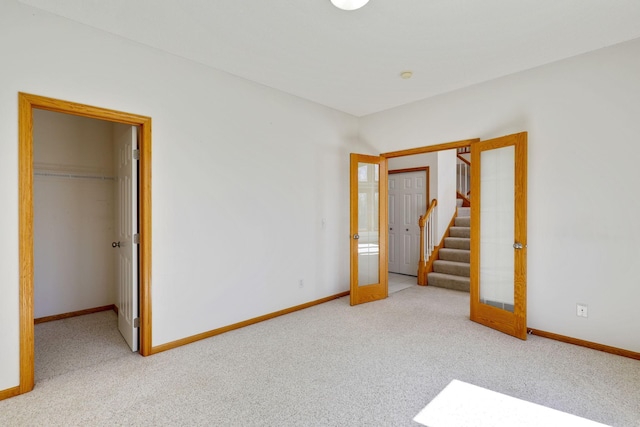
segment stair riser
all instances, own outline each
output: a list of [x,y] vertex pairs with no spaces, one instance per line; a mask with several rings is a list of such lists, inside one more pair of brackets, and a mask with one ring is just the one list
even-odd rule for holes
[[470,238],[470,228],[468,227],[461,227],[455,226],[450,228],[450,237]]
[[460,217],[469,217],[470,215],[470,207],[459,207],[457,212],[457,216]]
[[470,268],[469,264],[461,263],[457,263],[453,264],[442,262],[435,261],[433,265],[433,269],[435,272],[453,275],[463,277],[470,278]]
[[457,278],[454,276],[443,276],[436,273],[430,273],[427,278],[428,286],[438,287],[460,291],[469,292],[470,287],[469,283],[469,279],[461,280],[463,278]]
[[460,249],[470,250],[470,239],[451,237],[447,237],[449,238],[445,238],[445,242],[444,246],[445,248]]
[[469,263],[470,261],[470,251],[466,251],[460,250],[459,251],[449,250],[443,248],[439,252],[438,256],[440,260],[444,260],[451,261]]
[[455,226],[464,227],[470,227],[470,217],[456,217],[454,223]]

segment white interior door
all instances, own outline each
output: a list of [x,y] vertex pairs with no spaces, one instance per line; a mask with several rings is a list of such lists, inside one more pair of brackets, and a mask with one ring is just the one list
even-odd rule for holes
[[138,193],[137,189],[138,173],[138,161],[134,159],[134,152],[137,148],[137,127],[119,124],[114,124],[114,135],[116,154],[117,182],[116,195],[116,222],[117,240],[112,244],[118,253],[117,257],[117,284],[118,328],[126,341],[133,351],[138,351],[139,343],[138,316],[139,312],[138,291],[138,245],[134,241],[134,237],[138,231]]
[[388,178],[389,186],[389,272],[417,276],[419,257],[419,245],[420,231],[418,223],[420,215],[424,214],[426,208],[427,188],[426,171],[417,171],[397,173],[390,173]]
[[398,186],[399,178],[398,174],[388,174],[388,183],[389,187],[388,194],[389,199],[388,204],[389,213],[388,216],[388,223],[389,227],[388,236],[389,249],[388,254],[389,260],[388,271],[391,273],[399,273],[400,269],[400,250],[399,239],[400,221],[401,213],[399,212],[398,193]]

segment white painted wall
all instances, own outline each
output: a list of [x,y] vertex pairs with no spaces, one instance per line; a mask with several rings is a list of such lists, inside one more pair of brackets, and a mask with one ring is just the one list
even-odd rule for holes
[[114,199],[112,123],[70,115],[61,114],[42,110],[34,110],[34,141],[34,317],[36,318],[103,306],[115,303],[115,258],[111,243],[114,239]]
[[[640,252],[637,242],[640,238],[640,198],[635,196],[640,178],[640,146],[638,142],[640,128],[640,39],[439,96],[362,118],[360,122],[362,144],[384,152],[476,137],[486,139],[522,131],[529,131],[528,213],[528,327],[639,352],[640,348],[640,311],[636,308],[640,297],[640,277],[636,267]],[[576,303],[589,304],[588,319],[576,317]]]
[[[349,282],[349,152],[353,152],[358,130],[356,118],[271,89],[24,6],[13,0],[0,2],[0,50],[2,57],[0,88],[0,196],[0,233],[4,243],[0,248],[0,391],[19,384],[18,326],[18,123],[17,92],[21,91],[151,116],[153,120],[152,196],[153,234],[152,298],[154,346],[348,290]],[[304,288],[298,288],[299,279],[304,279]]]
[[437,152],[438,166],[438,179],[437,183],[438,189],[438,220],[437,225],[438,229],[439,243],[447,229],[456,211],[456,167],[457,161],[456,154],[456,150],[446,150]]

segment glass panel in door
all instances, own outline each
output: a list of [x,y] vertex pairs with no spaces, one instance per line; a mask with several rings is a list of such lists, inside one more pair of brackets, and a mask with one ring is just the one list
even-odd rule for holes
[[358,286],[364,286],[379,283],[380,274],[379,273],[379,247],[380,241],[378,221],[379,201],[379,165],[375,164],[358,162],[358,234]]
[[480,175],[481,201],[480,243],[482,256],[480,260],[480,302],[513,312],[514,304],[514,258],[513,254],[514,230],[514,162],[515,151],[514,146],[509,146],[485,151],[482,155],[482,166]]

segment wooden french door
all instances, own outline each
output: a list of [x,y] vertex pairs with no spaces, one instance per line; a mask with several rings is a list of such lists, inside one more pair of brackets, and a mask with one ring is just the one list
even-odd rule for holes
[[354,305],[386,298],[388,294],[387,222],[388,203],[387,188],[387,160],[383,157],[372,156],[357,154],[351,154],[350,161],[350,215],[351,267],[350,304]]
[[471,143],[472,168],[471,201],[471,257],[470,318],[474,321],[521,339],[526,340],[526,269],[527,245],[527,133],[523,132],[489,140]]

